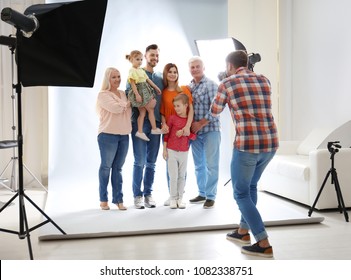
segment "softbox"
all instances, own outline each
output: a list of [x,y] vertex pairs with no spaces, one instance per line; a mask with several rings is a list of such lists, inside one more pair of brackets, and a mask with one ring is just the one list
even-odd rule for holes
[[23,86],[60,86],[93,87],[103,27],[107,5],[107,0],[87,0],[83,1],[33,5],[27,8],[24,13],[26,15],[34,15],[39,22],[39,28],[28,38],[22,35],[17,46],[20,57],[19,73],[21,80]]

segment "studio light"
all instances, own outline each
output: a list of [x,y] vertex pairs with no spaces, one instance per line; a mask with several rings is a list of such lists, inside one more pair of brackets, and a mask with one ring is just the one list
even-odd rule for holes
[[[22,103],[22,86],[65,86],[88,87],[93,86],[107,4],[107,0],[87,0],[81,1],[52,4],[45,4],[33,5],[27,8],[23,15],[9,8],[4,8],[1,13],[1,20],[16,27],[16,38],[1,36],[0,43],[12,47],[12,51],[16,50],[17,76],[17,84],[12,86],[16,89],[17,117],[17,140],[13,142],[17,145],[18,155],[18,189],[16,193],[5,205],[0,208],[0,213],[12,203],[17,197],[19,201],[19,231],[1,228],[0,231],[15,234],[21,239],[27,238],[30,259],[34,259],[29,232],[51,222],[62,234],[66,234],[57,224],[26,195],[24,190],[23,173],[24,166],[23,161]],[[25,208],[25,199],[33,205],[46,219],[41,223],[29,228]]]
[[13,26],[22,32],[23,35],[28,38],[32,36],[32,35],[39,27],[39,22],[37,18],[32,14],[28,15],[24,15],[8,7],[2,10],[1,15],[1,20]]
[[[227,55],[231,52],[238,50],[242,50],[246,51],[245,46],[241,42],[234,38],[230,37],[229,38],[209,40],[194,40],[197,48],[198,54],[203,59],[205,66],[207,76],[214,80],[221,80],[226,77],[225,66],[225,60]],[[257,53],[249,53],[248,56],[248,67],[252,72],[254,67],[257,62],[261,61],[261,56]]]
[[206,74],[208,77],[215,81],[218,79],[221,80],[225,72],[222,71],[225,70],[225,59],[228,54],[233,51],[238,50],[246,50],[245,46],[239,41],[231,37],[227,38],[208,40],[194,40],[197,48],[198,54],[204,62]]

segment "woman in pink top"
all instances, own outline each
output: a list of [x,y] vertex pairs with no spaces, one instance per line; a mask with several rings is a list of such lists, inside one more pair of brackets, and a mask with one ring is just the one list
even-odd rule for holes
[[129,146],[129,135],[132,129],[131,124],[131,106],[124,91],[117,89],[120,86],[121,78],[120,72],[116,69],[111,67],[106,69],[101,90],[98,95],[97,102],[97,111],[99,115],[100,121],[98,132],[98,141],[101,159],[99,171],[99,184],[100,206],[102,210],[109,210],[108,199],[108,193],[107,189],[111,173],[112,197],[112,203],[116,205],[120,210],[124,210],[128,209],[123,204],[123,197],[122,186],[123,182],[122,175],[122,168],[125,162]]

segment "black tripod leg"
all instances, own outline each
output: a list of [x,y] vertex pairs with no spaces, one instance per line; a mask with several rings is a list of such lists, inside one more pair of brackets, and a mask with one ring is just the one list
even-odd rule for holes
[[338,204],[340,205],[338,205],[340,212],[341,214],[343,211],[346,222],[349,222],[349,217],[347,212],[346,209],[343,198],[339,183],[336,171],[335,170],[332,174],[334,181],[335,189],[337,194]]
[[[33,254],[31,242],[30,237],[30,232],[26,213],[24,201],[23,197],[20,197],[20,229],[19,235],[20,239],[27,238],[27,241],[30,259],[33,260]],[[25,231],[24,232],[23,226],[25,227]],[[21,222],[21,220],[24,224],[24,226]]]
[[18,192],[0,209],[0,213],[8,206],[10,205],[15,198],[19,195]]
[[329,170],[328,173],[327,173],[325,178],[319,191],[315,200],[308,213],[308,216],[312,216],[311,215],[315,207],[315,205],[316,205],[321,194],[326,183],[331,172],[331,170]]
[[338,189],[338,181],[337,174],[332,173],[333,181],[335,182],[334,185],[336,193],[338,205],[338,209],[341,214],[343,211],[342,206],[340,193]]
[[[26,199],[40,212],[43,216],[45,216],[49,223],[50,221],[61,233],[66,235],[66,234],[52,219],[41,209],[25,194],[23,194]],[[43,224],[45,224],[44,222]]]

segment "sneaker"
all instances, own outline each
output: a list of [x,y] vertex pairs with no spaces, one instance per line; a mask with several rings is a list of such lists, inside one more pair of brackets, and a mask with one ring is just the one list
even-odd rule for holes
[[206,197],[198,196],[194,198],[189,200],[190,203],[195,203],[193,204],[197,203],[201,203],[205,201],[206,201]]
[[137,209],[142,209],[146,208],[144,206],[143,200],[141,196],[138,196],[134,198],[134,204]]
[[243,246],[241,250],[242,253],[244,254],[263,257],[269,258],[273,257],[273,251],[272,246],[271,246],[264,248],[260,247],[258,243],[256,243],[250,246]]
[[159,128],[155,128],[157,129],[152,129],[151,132],[151,134],[163,134],[163,131]]
[[155,208],[156,206],[156,204],[151,195],[147,196],[144,199],[144,203],[146,207],[151,208]]
[[170,206],[170,197],[164,202],[164,206]]
[[181,200],[183,199],[178,199],[177,201],[177,205],[179,209],[185,209],[186,207],[186,203]]
[[177,204],[177,200],[173,199],[171,199],[170,202],[170,208],[173,209],[177,209],[178,205]]
[[145,141],[150,141],[150,139],[145,135],[147,134],[143,133],[136,132],[135,136]]
[[226,237],[226,239],[234,241],[237,241],[244,244],[250,244],[251,242],[250,238],[250,234],[249,233],[245,234],[240,234],[239,235],[238,230],[236,230],[232,232],[227,234]]
[[203,206],[205,209],[209,209],[214,207],[215,202],[214,200],[206,199],[206,200]]

